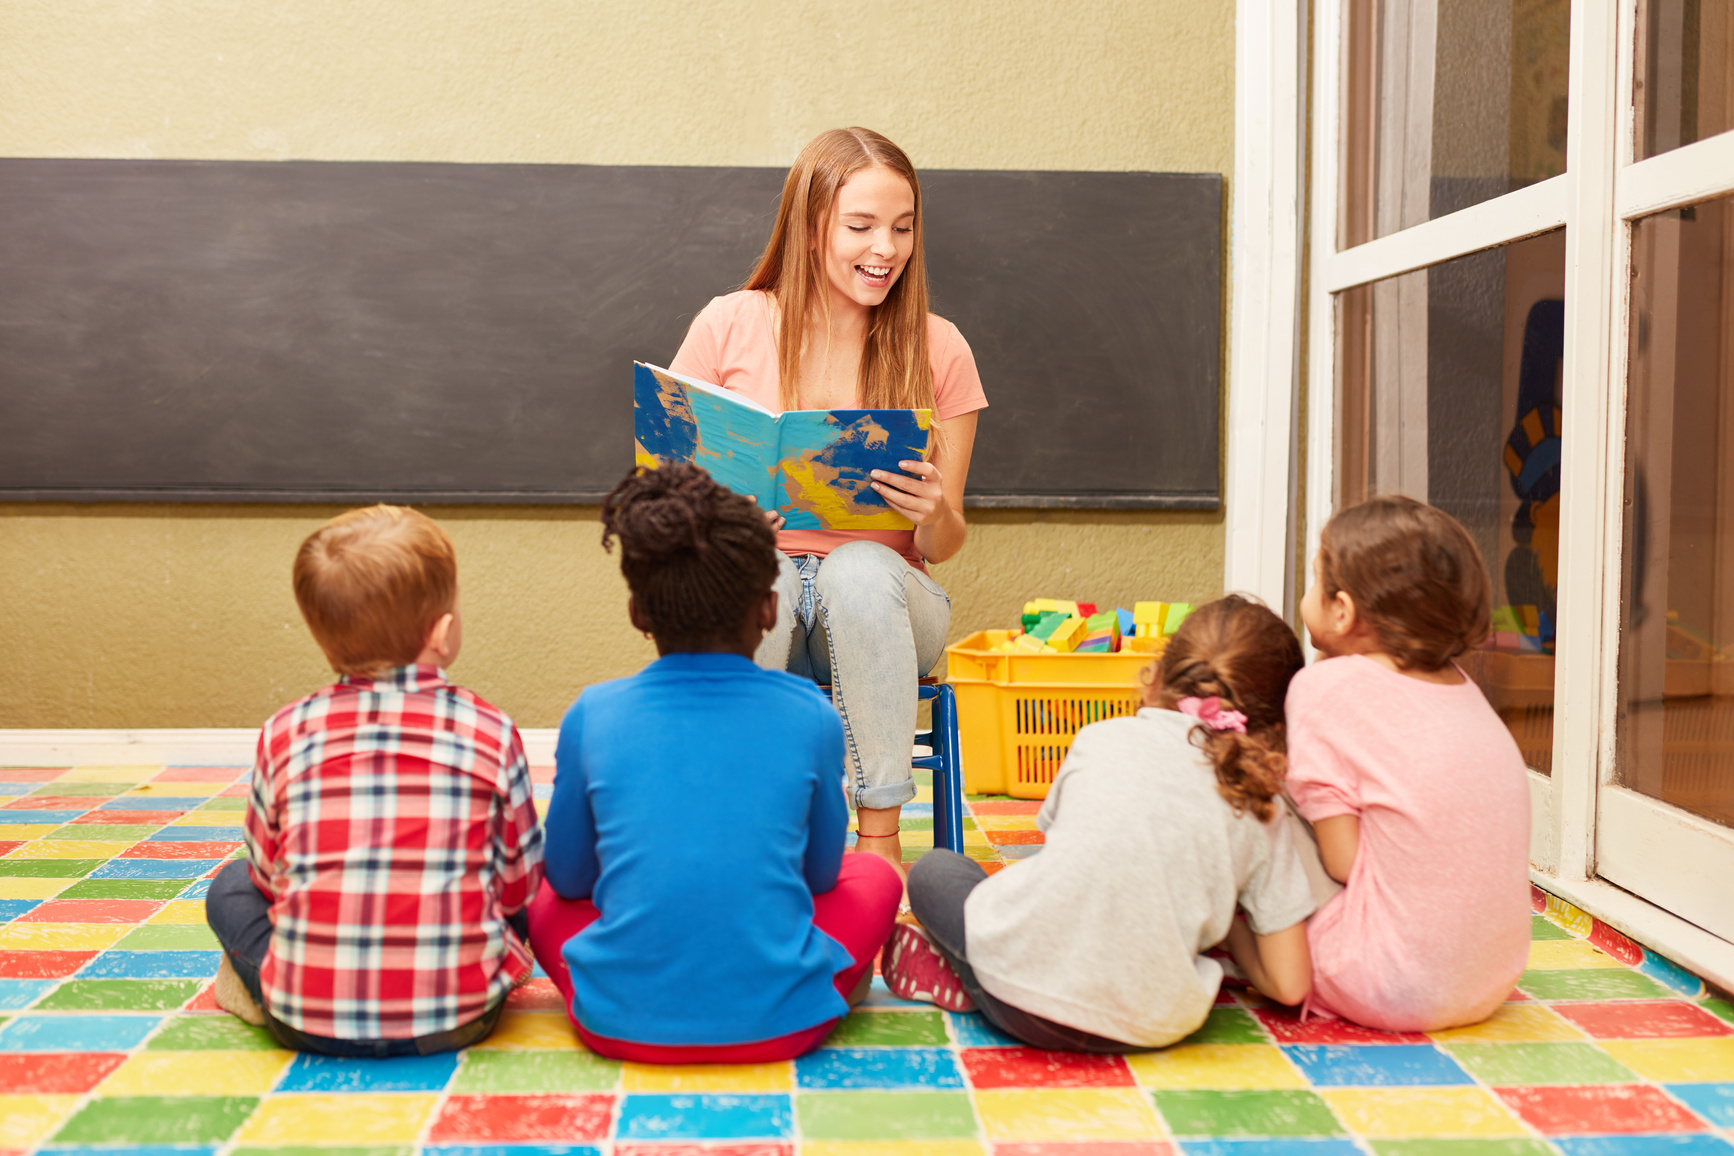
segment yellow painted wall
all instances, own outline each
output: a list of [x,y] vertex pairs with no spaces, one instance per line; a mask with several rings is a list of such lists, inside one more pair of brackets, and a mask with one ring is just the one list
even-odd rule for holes
[[[1210,0],[996,0],[995,4],[937,0],[612,0],[533,3],[371,0],[8,0],[0,10],[0,156],[784,165],[813,133],[840,124],[865,123],[899,140],[919,166],[1230,172],[1233,149],[1233,6]],[[287,577],[295,545],[334,508],[294,506],[0,504],[0,727],[248,726],[327,678],[294,608]],[[467,507],[429,510],[453,532],[465,591],[466,648],[453,673],[530,726],[550,726],[584,683],[632,672],[651,652],[623,621],[624,588],[599,541],[594,508]],[[974,511],[969,545],[936,573],[954,595],[954,633],[1010,623],[1024,598],[1044,594],[1122,603],[1137,597],[1204,599],[1220,588],[1223,540],[1220,514]]]

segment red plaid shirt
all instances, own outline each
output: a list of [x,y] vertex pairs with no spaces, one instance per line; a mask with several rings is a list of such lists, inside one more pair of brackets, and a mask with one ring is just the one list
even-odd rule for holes
[[485,700],[449,684],[439,668],[405,665],[373,679],[348,677],[276,712],[261,731],[245,825],[251,878],[272,901],[273,934],[260,973],[265,1002],[277,1020],[312,1035],[353,1040],[411,1038],[452,1029],[479,1016],[533,966],[530,952],[505,922],[531,898],[542,874],[542,841],[526,759],[514,723]]

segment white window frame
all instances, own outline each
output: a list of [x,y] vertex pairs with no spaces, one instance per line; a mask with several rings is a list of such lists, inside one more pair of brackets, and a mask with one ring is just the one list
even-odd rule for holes
[[[1598,878],[1598,868],[1617,868],[1627,884],[1686,912],[1699,902],[1726,902],[1734,855],[1726,830],[1612,783],[1615,769],[1625,456],[1626,357],[1631,221],[1655,212],[1734,192],[1734,131],[1632,163],[1634,0],[1573,0],[1571,16],[1566,174],[1346,250],[1337,251],[1344,0],[1319,0],[1314,9],[1306,411],[1305,586],[1322,527],[1334,510],[1338,454],[1334,295],[1344,290],[1565,226],[1566,262],[1561,568],[1571,576],[1560,588],[1552,777],[1530,773],[1534,881],[1724,986],[1734,985],[1734,946],[1655,903]],[[1656,877],[1654,848],[1694,837],[1709,869],[1696,880]]]

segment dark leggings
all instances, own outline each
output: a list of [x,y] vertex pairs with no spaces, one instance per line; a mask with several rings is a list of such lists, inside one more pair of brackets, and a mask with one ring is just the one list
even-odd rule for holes
[[[259,969],[269,945],[272,930],[268,899],[252,884],[246,860],[232,860],[213,879],[206,898],[207,921],[240,979],[263,1013],[267,1030],[278,1043],[291,1050],[341,1057],[385,1058],[394,1056],[425,1055],[461,1049],[487,1038],[498,1022],[506,1001],[498,1001],[478,1018],[447,1031],[406,1039],[350,1040],[313,1036],[278,1021],[269,1011],[262,996]],[[508,918],[522,940],[528,941],[527,923],[523,911]]]
[[984,991],[967,960],[964,909],[968,894],[988,876],[976,862],[954,852],[936,849],[919,859],[909,872],[907,884],[910,907],[937,949],[948,962],[984,1017],[1003,1032],[1040,1049],[1097,1053],[1129,1053],[1145,1049],[1067,1026],[1021,1010]]

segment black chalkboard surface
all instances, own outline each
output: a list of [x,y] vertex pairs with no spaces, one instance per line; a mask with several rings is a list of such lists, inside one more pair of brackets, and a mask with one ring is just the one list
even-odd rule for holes
[[[372,163],[8,160],[0,173],[0,500],[595,502],[631,463],[631,362],[668,362],[696,311],[743,280],[771,228],[782,171],[769,169]],[[1213,507],[1218,503],[1221,179],[1213,174],[931,171],[923,174],[933,307],[958,325],[972,346],[992,405],[982,418],[970,486],[971,505]]]

